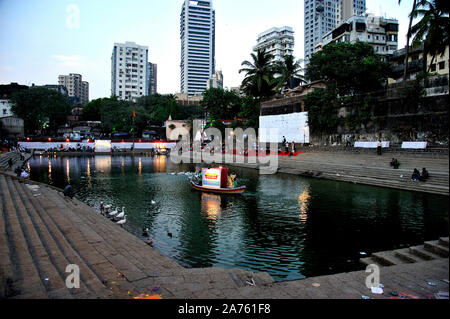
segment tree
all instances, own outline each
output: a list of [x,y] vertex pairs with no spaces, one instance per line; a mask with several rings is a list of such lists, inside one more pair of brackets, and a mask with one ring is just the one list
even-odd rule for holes
[[210,121],[232,120],[236,117],[239,112],[241,108],[241,99],[235,92],[226,90],[219,88],[213,88],[206,90],[203,94],[203,98],[200,104],[208,114]]
[[66,96],[57,91],[44,88],[30,88],[32,89],[17,91],[11,97],[12,104],[11,109],[16,116],[23,119],[26,132],[34,134],[37,131],[45,130],[47,126],[56,134],[59,125],[64,125],[67,121],[67,117],[71,111],[71,105]]
[[108,98],[104,98],[102,99],[96,99],[84,105],[82,113],[83,119],[87,121],[99,121],[101,120],[102,110],[102,106],[104,102],[108,100]]
[[325,89],[318,89],[306,95],[305,106],[309,109],[308,118],[308,123],[313,133],[327,133],[329,134],[335,132],[339,123],[338,110],[340,102],[335,93],[335,92]]
[[260,105],[260,101],[256,100],[251,97],[246,97],[242,99],[242,107],[241,112],[237,115],[240,117],[246,119],[245,126],[257,129],[259,127]]
[[246,74],[241,86],[242,90],[248,95],[260,100],[272,96],[274,87],[274,67],[271,61],[273,59],[273,55],[262,50],[259,50],[255,53],[250,54],[254,62],[243,61],[241,65],[246,67],[239,70],[239,73],[245,72]]
[[[406,51],[405,56],[404,69],[404,73],[403,80],[406,81],[407,75],[408,62],[409,50],[410,40],[411,34],[411,30],[413,19],[413,14],[412,14],[416,9],[417,0],[413,0],[413,5],[410,16],[409,25],[407,35]],[[400,5],[401,1],[401,0],[399,0],[398,2]]]
[[444,4],[444,0],[419,0],[418,7],[411,13],[411,19],[421,17],[421,18],[411,29],[411,35],[413,35],[413,45],[418,45],[424,41],[424,56],[431,54],[432,58],[430,64],[430,68],[438,54],[443,55],[447,46],[449,45],[449,31],[450,25],[448,5]]
[[342,42],[337,44],[330,44],[326,46],[319,52],[312,55],[308,68],[306,70],[306,76],[310,81],[322,80],[326,81],[329,90],[334,90],[337,95],[343,96],[360,94],[381,89],[386,80],[388,72],[388,67],[374,51],[372,46],[366,43],[360,42],[353,44]]
[[301,82],[305,82],[303,75],[299,74],[303,70],[301,66],[301,61],[295,61],[295,58],[291,55],[285,55],[282,61],[277,61],[274,66],[276,73],[280,75],[279,77],[275,79],[276,85],[275,89],[277,92],[281,88],[291,88],[291,80],[297,79]]
[[155,95],[144,96],[139,98],[136,102],[137,107],[141,106],[145,111],[148,115],[149,119],[149,123],[156,125],[162,125],[170,116],[174,119],[178,119],[181,115],[181,110],[180,106],[173,95],[167,95],[153,94]]

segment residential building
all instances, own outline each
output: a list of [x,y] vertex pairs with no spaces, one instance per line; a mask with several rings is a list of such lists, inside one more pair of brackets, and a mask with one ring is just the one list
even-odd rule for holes
[[336,28],[326,33],[323,37],[322,41],[324,46],[331,43],[347,42],[348,43],[365,42],[373,46],[375,53],[384,57],[392,56],[398,48],[398,33],[399,27],[398,20],[375,16],[370,14],[366,14],[364,15],[354,15]]
[[282,61],[285,55],[293,55],[294,49],[294,32],[292,28],[288,26],[284,26],[279,28],[275,27],[268,30],[258,35],[257,41],[257,45],[253,47],[253,51],[262,50],[273,55],[275,57],[271,61]]
[[200,105],[200,101],[201,102],[203,98],[202,95],[190,96],[188,94],[184,93],[178,93],[174,95],[176,100],[182,106]]
[[4,85],[0,85],[0,118],[8,117],[12,117],[14,115],[12,111],[11,110],[11,103],[10,101],[12,94],[18,91],[28,89],[28,86],[22,85],[17,84],[19,83],[9,83],[11,84]]
[[39,88],[44,88],[56,91],[62,94],[67,97],[69,97],[68,89],[63,85],[50,84],[39,86],[35,86],[33,83],[32,88],[36,88],[41,87]]
[[316,50],[316,45],[322,42],[323,35],[332,30],[344,20],[343,18],[353,14],[362,15],[366,10],[366,0],[304,0],[304,55],[305,63],[307,64],[311,56]]
[[149,86],[147,73],[148,67],[148,47],[139,45],[134,42],[126,42],[124,43],[115,43],[114,46],[111,59],[111,95],[116,97],[120,100],[131,101],[135,102],[137,98],[148,94]]
[[149,62],[148,63],[147,71],[148,85],[148,90],[147,95],[152,95],[157,93],[157,64],[156,64]]
[[181,59],[180,67],[181,71],[181,92],[192,96],[202,94],[206,88],[207,82],[215,71],[215,10],[213,9],[212,0],[195,1],[185,0],[182,7],[180,18]]
[[59,75],[58,80],[58,84],[66,87],[68,92],[69,99],[74,103],[83,105],[89,102],[89,83],[82,80],[82,76],[83,75],[79,74],[72,73],[68,75]]
[[221,71],[216,71],[212,76],[207,82],[207,89],[214,88],[219,88],[223,89],[223,75]]
[[430,54],[427,55],[427,70],[432,73],[436,73],[440,75],[448,75],[449,73],[449,45],[447,45],[445,50],[443,54],[442,55],[438,54],[435,57],[433,61],[433,56]]
[[0,131],[1,129],[0,135],[4,138],[23,138],[24,136],[24,120],[20,118],[18,118],[14,116],[9,116],[5,117],[0,117]]
[[[392,56],[388,58],[389,68],[389,78],[388,80],[389,84],[394,83],[402,82],[403,81],[405,62],[406,48],[394,51]],[[424,55],[423,44],[417,47],[409,47],[408,60],[407,79],[413,80],[416,78],[417,74],[424,71],[424,66],[425,62]]]

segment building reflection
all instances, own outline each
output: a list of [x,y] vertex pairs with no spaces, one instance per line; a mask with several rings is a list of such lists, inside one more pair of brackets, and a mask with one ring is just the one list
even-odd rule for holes
[[311,197],[310,195],[309,188],[305,187],[302,192],[297,198],[300,209],[300,213],[299,217],[301,222],[304,224],[305,224],[307,220],[307,216],[309,203]]
[[52,168],[51,161],[49,158],[48,163],[48,174],[49,184],[52,184]]
[[221,216],[222,208],[221,209],[222,200],[220,195],[206,193],[202,193],[201,196],[201,206],[202,212],[206,214],[206,217],[210,220],[216,221]]
[[89,187],[93,186],[91,184],[91,173],[90,164],[90,160],[88,157],[87,162],[87,168],[86,173],[88,180],[88,185]]
[[155,157],[153,163],[154,161],[154,171],[157,173],[161,173],[165,172],[166,168],[166,156],[162,155],[164,156],[157,156]]
[[95,159],[95,169],[101,171],[105,173],[110,173],[111,167],[111,156],[96,156]]
[[142,159],[140,156],[139,160],[138,169],[138,173],[141,178],[142,174]]
[[66,171],[67,183],[70,184],[70,163],[68,159],[66,161]]

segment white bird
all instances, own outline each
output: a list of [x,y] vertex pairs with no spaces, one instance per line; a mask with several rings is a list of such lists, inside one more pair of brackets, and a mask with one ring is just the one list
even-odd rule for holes
[[156,202],[152,200],[151,203],[153,205],[157,204],[156,203]]
[[111,205],[104,205],[104,209],[106,213],[108,213],[110,208],[111,208]]
[[125,208],[123,205],[122,210],[122,212],[115,217],[119,218],[123,218],[125,214]]
[[123,228],[123,226],[126,222],[126,215],[125,215],[123,220],[121,220],[115,223],[122,226]]
[[117,206],[116,209],[107,215],[111,216],[115,216],[118,212]]

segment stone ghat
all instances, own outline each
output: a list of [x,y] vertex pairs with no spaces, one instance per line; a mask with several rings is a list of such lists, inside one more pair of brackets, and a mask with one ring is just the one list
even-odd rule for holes
[[[386,293],[374,296],[364,284],[368,273],[361,271],[277,283],[266,273],[256,273],[239,269],[210,268],[186,269],[179,265],[122,228],[111,222],[77,199],[69,200],[57,189],[39,183],[28,181],[0,172],[0,298],[19,299],[231,299],[360,299],[366,295],[371,298],[393,298],[389,291],[397,291],[402,298],[412,299],[421,298],[436,298],[438,292],[448,292],[448,258],[442,258],[383,267],[381,271],[381,280]],[[80,272],[80,288],[67,288],[67,265],[78,265]]]

